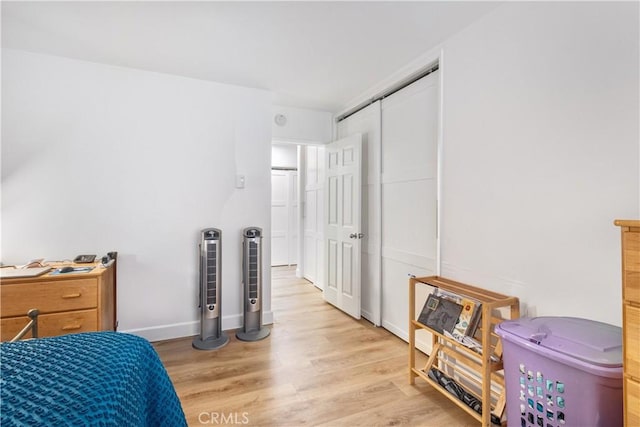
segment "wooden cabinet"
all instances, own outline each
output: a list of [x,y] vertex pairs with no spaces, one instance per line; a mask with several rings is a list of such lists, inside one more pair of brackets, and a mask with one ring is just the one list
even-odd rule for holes
[[88,273],[47,274],[33,278],[21,278],[3,279],[0,286],[0,299],[2,303],[0,311],[0,337],[2,341],[10,340],[30,321],[26,313],[31,309],[38,309],[40,313],[38,317],[38,336],[42,337],[92,331],[112,331],[116,329],[115,270],[115,264],[105,269],[96,264],[94,269]]
[[[491,426],[491,413],[501,420],[506,406],[502,357],[502,345],[500,339],[494,332],[494,327],[504,319],[514,319],[519,317],[519,299],[435,276],[409,279],[409,304],[409,383],[414,384],[416,378],[420,378],[448,397],[461,408],[479,421],[484,426]],[[427,286],[438,288],[477,300],[481,302],[481,321],[480,326],[474,337],[479,341],[483,349],[481,353],[468,348],[454,339],[434,331],[417,321],[416,308],[418,288]],[[472,394],[482,402],[482,415],[476,412],[447,391],[438,383],[432,380],[427,374],[433,367],[454,380],[468,392]],[[425,366],[421,368],[416,366],[416,331],[420,329],[424,329],[432,333],[432,348]]]
[[622,257],[623,334],[624,406],[624,418],[625,426],[630,427],[640,426],[640,220],[616,220],[615,225],[621,227]]

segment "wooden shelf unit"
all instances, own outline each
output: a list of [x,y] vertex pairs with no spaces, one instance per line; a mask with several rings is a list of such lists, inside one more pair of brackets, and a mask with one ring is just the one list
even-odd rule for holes
[[623,335],[623,389],[624,423],[625,427],[640,426],[640,220],[617,220],[613,223],[621,228],[622,260],[622,305],[623,321],[622,325]]
[[[419,377],[448,397],[456,404],[487,427],[491,426],[491,412],[501,419],[504,413],[506,402],[504,383],[501,340],[494,332],[495,325],[506,319],[515,319],[519,317],[519,302],[518,298],[497,293],[437,276],[409,278],[409,383],[415,385],[415,378]],[[481,320],[474,338],[481,343],[483,350],[481,354],[463,345],[457,341],[433,330],[417,321],[416,308],[416,292],[419,286],[429,286],[472,298],[481,302]],[[437,369],[444,374],[456,380],[459,385],[482,401],[482,416],[444,389],[440,384],[430,379],[427,375],[431,368]],[[416,330],[425,329],[432,334],[432,349],[424,369],[416,366]]]

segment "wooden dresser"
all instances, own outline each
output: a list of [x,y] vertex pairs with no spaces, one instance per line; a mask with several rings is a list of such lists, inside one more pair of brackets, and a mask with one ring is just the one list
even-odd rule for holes
[[615,225],[620,226],[622,233],[622,275],[623,317],[624,386],[624,418],[625,426],[630,427],[640,426],[640,220],[616,220]]
[[[0,340],[7,341],[14,337],[29,321],[26,313],[31,309],[38,309],[40,313],[38,317],[38,336],[43,337],[93,331],[111,331],[116,330],[115,263],[106,269],[97,263],[92,271],[84,273],[69,273],[53,275],[49,273],[33,278],[5,278],[0,283]],[[88,266],[86,264],[76,266]],[[26,338],[32,337],[28,334]]]

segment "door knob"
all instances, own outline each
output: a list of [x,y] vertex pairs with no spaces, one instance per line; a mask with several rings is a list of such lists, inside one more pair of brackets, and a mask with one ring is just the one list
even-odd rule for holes
[[348,236],[353,239],[358,238],[358,235],[356,233],[352,233]]

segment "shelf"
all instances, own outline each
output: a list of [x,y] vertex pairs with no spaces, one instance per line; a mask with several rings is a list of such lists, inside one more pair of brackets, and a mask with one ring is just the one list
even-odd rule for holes
[[[519,299],[437,276],[410,278],[409,335],[410,352],[409,359],[409,382],[414,385],[416,377],[423,380],[442,393],[486,427],[492,426],[491,417],[492,413],[506,425],[503,417],[506,404],[504,385],[501,341],[494,331],[496,325],[506,319],[514,319],[519,317]],[[429,286],[474,299],[481,303],[481,317],[479,327],[474,337],[482,347],[482,353],[470,348],[458,341],[434,330],[416,320],[416,299],[417,289],[421,286]],[[479,414],[436,382],[429,378],[427,374],[433,367],[454,380],[464,389],[480,400],[482,405],[482,414]],[[416,365],[416,330],[430,331],[432,348],[425,367],[420,370]],[[425,303],[421,299],[419,308]]]
[[450,397],[453,402],[462,409],[475,418],[480,422],[482,422],[482,415],[478,413],[468,406],[463,402],[456,398],[439,384],[435,382],[426,374],[422,371],[414,368],[412,370],[416,376],[420,377],[423,380],[442,393]]
[[[411,320],[412,324],[417,328],[423,329],[429,332],[434,335],[438,336],[438,338],[453,345],[457,347],[457,351],[462,351],[466,353],[468,357],[472,357],[481,358],[482,354],[466,346],[454,339],[446,336],[426,326],[415,320]],[[503,369],[503,365],[502,361],[497,362],[490,360],[491,370],[496,371]]]

